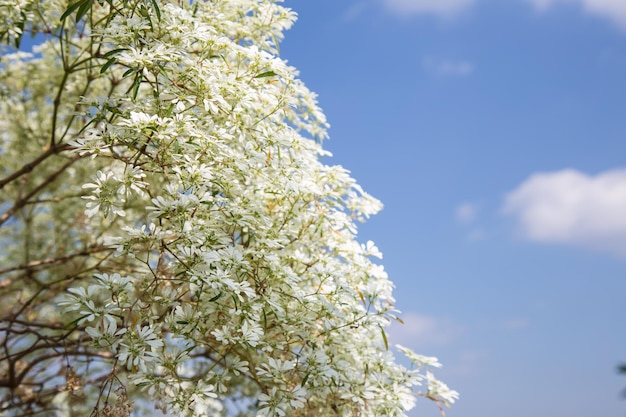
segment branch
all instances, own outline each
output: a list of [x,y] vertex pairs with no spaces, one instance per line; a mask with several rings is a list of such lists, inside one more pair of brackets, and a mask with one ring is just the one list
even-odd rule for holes
[[52,174],[45,180],[41,184],[36,187],[24,197],[20,199],[6,212],[0,217],[0,226],[6,222],[14,213],[27,204],[29,199],[38,193],[56,179],[59,175],[80,158],[78,156],[71,159],[66,163],[58,170]]
[[[2,274],[18,270],[30,269],[38,267],[44,265],[48,265],[61,263],[71,259],[75,257],[83,256],[87,256],[91,254],[99,252],[113,250],[106,247],[99,246],[95,247],[89,248],[83,251],[79,252],[72,253],[61,257],[55,258],[48,258],[41,260],[34,261],[24,264],[7,268],[0,269],[0,274]],[[0,288],[8,286],[10,280],[0,282]]]
[[54,359],[59,357],[74,356],[96,357],[104,359],[112,359],[116,357],[113,353],[105,351],[91,351],[73,350],[71,351],[61,351],[48,354],[35,358],[29,362],[26,366],[14,380],[8,379],[0,379],[0,387],[15,388],[20,385],[30,370],[38,364],[49,359]]
[[70,148],[71,146],[67,144],[57,145],[59,146],[50,147],[42,154],[34,160],[24,165],[22,168],[5,178],[0,180],[0,191],[6,185],[16,179],[25,174],[30,172],[37,166],[44,161],[49,157],[57,153],[61,152]]

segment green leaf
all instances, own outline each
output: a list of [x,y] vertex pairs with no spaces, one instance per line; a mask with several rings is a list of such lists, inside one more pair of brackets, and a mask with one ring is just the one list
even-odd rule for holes
[[77,14],[77,20],[80,20],[80,16],[81,18],[91,6],[94,0],[80,0],[75,3],[70,5],[66,11],[61,16],[60,20],[63,21],[68,17],[75,11],[78,9],[87,7],[83,10],[81,15],[80,10]]
[[387,351],[389,350],[389,346],[387,336],[383,328],[381,326],[380,328],[381,332],[385,347]]
[[81,6],[78,10],[77,12],[76,19],[78,21],[80,21],[85,14],[90,10],[93,4],[93,0],[86,0]]
[[101,67],[100,72],[101,74],[105,72],[108,68],[117,62],[117,59],[113,57],[113,58],[110,59]]
[[145,18],[147,19],[151,30],[154,31],[154,29],[151,17],[150,18],[150,14],[147,9],[144,5],[140,5],[138,9],[139,14],[140,14]]
[[122,76],[122,78],[125,78],[130,75],[137,72],[140,69],[138,68],[129,68]]
[[85,318],[86,317],[88,317],[88,315],[84,315],[68,323],[64,326],[64,329],[71,329],[78,325],[78,322]]
[[273,71],[266,71],[268,72],[264,72],[255,76],[254,78],[261,78],[265,77],[276,76],[277,74]]
[[128,50],[128,48],[116,48],[118,49],[114,49],[108,52],[101,57],[104,59],[108,59],[121,52]]
[[[165,116],[170,117],[172,114],[175,107],[175,105],[174,103],[170,103],[169,107],[165,110]],[[208,202],[209,204],[213,204],[214,203]],[[204,203],[202,200],[201,203]]]
[[218,294],[210,299],[209,298],[209,302],[213,302],[218,300],[223,294],[224,293],[220,291]]
[[22,35],[21,33],[20,35],[15,38],[14,41],[14,45],[15,49],[19,49],[21,43]]
[[151,0],[153,6],[155,10],[155,12],[159,21],[161,21],[161,13],[157,2],[155,1],[157,0]]
[[132,92],[132,96],[133,100],[136,100],[141,83],[143,79],[143,74],[139,72],[136,75],[135,79],[131,88]]
[[69,6],[66,10],[62,15],[60,19],[62,21],[63,21],[77,9],[79,8],[84,1],[85,0],[79,0],[79,1]]
[[311,371],[309,371],[304,377],[300,384],[301,387],[305,387],[304,386],[310,375]]
[[14,42],[16,50],[17,49],[19,49],[23,35],[24,29],[26,25],[27,17],[26,15],[22,10],[21,15],[22,20],[16,24],[19,29],[20,34],[15,38],[15,42]]

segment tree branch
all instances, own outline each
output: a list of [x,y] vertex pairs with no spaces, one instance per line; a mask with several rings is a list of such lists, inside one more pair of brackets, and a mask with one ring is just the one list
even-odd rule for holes
[[80,158],[81,157],[76,156],[63,165],[61,168],[52,174],[25,196],[17,201],[11,208],[0,217],[0,226],[6,222],[19,209],[27,204],[29,199],[38,193],[56,179],[59,175]]
[[69,144],[57,145],[59,146],[49,147],[47,150],[34,160],[24,165],[22,168],[5,178],[0,180],[0,191],[6,185],[11,182],[25,174],[30,172],[37,166],[44,161],[49,157],[53,155],[68,149],[72,146],[68,145]]
[[[75,257],[86,256],[95,253],[104,251],[108,251],[113,250],[106,247],[98,246],[96,247],[89,248],[83,251],[72,253],[61,257],[55,258],[48,258],[41,260],[34,261],[24,264],[7,268],[0,269],[0,274],[2,274],[18,270],[30,269],[38,267],[44,265],[52,265],[64,262],[71,259]],[[9,280],[0,282],[0,288],[5,287],[8,285]]]

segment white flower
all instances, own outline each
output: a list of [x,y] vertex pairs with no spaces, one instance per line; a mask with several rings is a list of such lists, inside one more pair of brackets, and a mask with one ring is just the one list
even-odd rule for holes
[[259,411],[256,417],[273,417],[275,416],[284,417],[286,413],[284,401],[284,397],[282,393],[278,391],[276,387],[272,387],[268,394],[263,393],[259,394],[258,398],[259,402]]
[[105,217],[112,219],[115,215],[124,217],[126,213],[123,209],[125,203],[125,199],[119,192],[120,180],[111,172],[104,172],[100,170],[96,173],[95,183],[85,183],[82,188],[92,190],[92,195],[84,196],[81,198],[90,200],[86,205],[85,213],[88,217],[92,217],[102,210]]
[[397,344],[396,348],[402,352],[416,365],[420,368],[424,366],[430,366],[438,368],[442,366],[438,361],[437,357],[431,357],[417,354],[410,349]]
[[128,371],[136,367],[142,372],[148,372],[147,366],[157,360],[159,356],[155,350],[163,346],[163,340],[157,337],[153,329],[149,326],[142,326],[136,325],[133,330],[126,333],[120,344],[118,359],[122,364],[126,364]]
[[[398,346],[415,364],[410,370],[397,364],[380,336],[395,313],[392,285],[382,265],[374,263],[383,256],[374,243],[357,241],[358,223],[382,208],[382,204],[362,190],[344,167],[325,165],[322,144],[328,125],[315,97],[279,55],[278,43],[296,15],[277,1],[237,0],[171,2],[162,0],[142,1],[135,7],[125,7],[126,2],[88,2],[58,22],[68,10],[68,1],[0,0],[0,20],[8,22],[8,38],[21,34],[21,26],[48,40],[26,55],[20,52],[0,58],[0,165],[10,180],[7,207],[19,202],[20,191],[41,185],[37,198],[27,199],[27,217],[16,215],[2,225],[4,236],[18,239],[6,247],[6,263],[9,268],[8,293],[27,297],[16,321],[27,330],[8,335],[7,345],[19,347],[28,342],[21,336],[46,330],[41,347],[28,354],[49,354],[74,363],[95,384],[84,404],[100,404],[109,414],[116,405],[106,400],[121,383],[140,403],[153,403],[167,415],[199,416],[241,412],[242,416],[333,415],[399,416],[415,402],[415,386],[428,382],[426,397],[450,404],[458,395],[425,370],[440,366],[437,360]],[[23,379],[42,391],[32,409],[18,406],[14,413],[51,413],[47,401],[57,389],[58,367],[41,364]],[[51,176],[69,155],[73,166],[64,171],[62,188]],[[56,153],[23,176],[24,161],[43,161],[52,149]],[[80,402],[75,403],[77,415],[91,412]],[[46,137],[59,147],[42,149]],[[30,279],[12,279],[25,271]],[[25,262],[35,267],[20,271]]]
[[427,391],[426,396],[440,400],[447,406],[453,403],[459,398],[459,394],[455,391],[450,389],[446,384],[436,379],[431,372],[426,372],[427,387]]
[[246,343],[253,347],[257,346],[258,343],[263,335],[263,331],[259,324],[248,320],[244,320],[240,330],[241,336],[240,340],[244,343]]

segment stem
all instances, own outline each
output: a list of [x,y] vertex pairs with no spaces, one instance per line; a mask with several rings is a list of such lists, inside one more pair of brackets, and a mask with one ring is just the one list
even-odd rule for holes
[[29,203],[29,199],[37,194],[52,182],[62,173],[70,166],[75,162],[81,158],[77,156],[71,159],[63,165],[60,169],[53,173],[40,184],[25,196],[17,201],[11,208],[0,217],[0,227],[16,213],[19,209],[23,207]]
[[37,166],[44,161],[49,157],[53,155],[61,152],[70,148],[70,145],[64,144],[66,145],[61,145],[49,147],[47,150],[34,160],[26,164],[21,168],[17,171],[1,180],[0,181],[0,191],[6,185],[11,182],[25,174],[29,173]]

